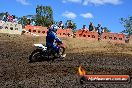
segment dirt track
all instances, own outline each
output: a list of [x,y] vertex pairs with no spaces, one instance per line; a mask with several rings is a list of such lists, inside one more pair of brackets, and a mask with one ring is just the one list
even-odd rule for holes
[[47,61],[38,62],[32,63],[27,63],[29,62],[28,58],[30,54],[33,50],[34,49],[32,45],[34,43],[38,43],[37,38],[33,40],[30,40],[33,38],[29,37],[17,36],[4,35],[0,35],[0,87],[17,88],[39,88],[55,88],[53,87],[60,88],[132,88],[132,82],[129,84],[96,84],[98,83],[92,84],[88,84],[80,85],[78,81],[79,77],[77,73],[79,65],[81,65],[87,70],[87,74],[120,74],[131,75],[132,77],[132,55],[126,54],[113,53],[93,52],[72,53],[68,53],[67,56],[63,62],[63,60]]

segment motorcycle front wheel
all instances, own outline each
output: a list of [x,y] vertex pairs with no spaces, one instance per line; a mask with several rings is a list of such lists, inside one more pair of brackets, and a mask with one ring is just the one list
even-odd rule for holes
[[52,56],[53,54],[54,58],[61,58],[62,56],[65,52],[65,48],[64,47],[60,47],[59,49],[59,53],[58,53],[54,51],[52,51]]
[[60,47],[59,52],[60,55],[63,55],[65,52],[65,48],[64,47]]

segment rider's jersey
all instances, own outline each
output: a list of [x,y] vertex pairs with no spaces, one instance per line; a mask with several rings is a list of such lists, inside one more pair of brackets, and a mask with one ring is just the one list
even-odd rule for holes
[[49,32],[46,37],[46,46],[53,46],[54,45],[54,41],[61,42],[61,40],[55,35],[57,34],[52,31],[49,31]]

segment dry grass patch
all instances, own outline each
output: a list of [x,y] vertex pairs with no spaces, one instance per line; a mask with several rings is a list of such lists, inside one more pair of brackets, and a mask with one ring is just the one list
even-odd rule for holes
[[[61,38],[64,43],[66,44],[67,48],[67,53],[72,53],[87,52],[100,52],[115,53],[123,53],[132,54],[132,46],[128,44],[119,44],[112,42],[106,41],[108,42],[104,41],[98,41],[85,39],[75,38]],[[45,40],[46,40],[44,36],[42,37],[31,36],[17,35],[1,34],[0,35],[0,41],[3,42],[7,41],[11,43],[15,43],[16,45],[19,44],[17,45],[22,44],[23,46],[23,48],[30,47],[32,48],[33,46],[33,44],[37,43],[41,43],[45,45]]]

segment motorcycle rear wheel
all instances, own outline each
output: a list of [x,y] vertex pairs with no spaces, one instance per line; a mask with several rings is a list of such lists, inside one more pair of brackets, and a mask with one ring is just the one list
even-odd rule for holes
[[29,57],[29,61],[31,62],[35,62],[41,59],[42,57],[42,55],[41,50],[36,49],[38,50],[34,50]]

